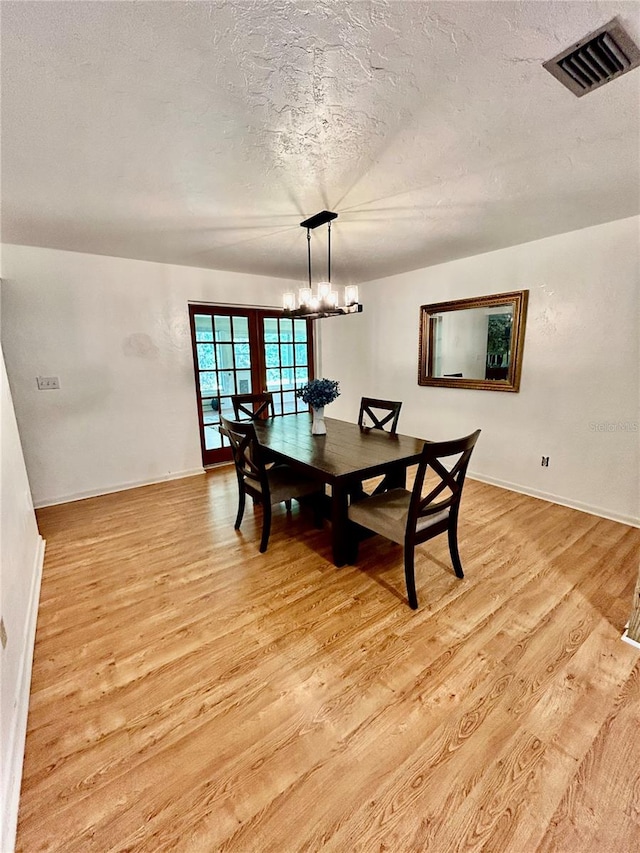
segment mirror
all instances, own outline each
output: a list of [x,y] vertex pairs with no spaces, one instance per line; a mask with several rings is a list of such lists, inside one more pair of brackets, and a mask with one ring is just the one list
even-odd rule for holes
[[452,387],[517,392],[519,388],[528,298],[528,290],[468,299],[437,303],[421,306],[418,384],[428,386]]

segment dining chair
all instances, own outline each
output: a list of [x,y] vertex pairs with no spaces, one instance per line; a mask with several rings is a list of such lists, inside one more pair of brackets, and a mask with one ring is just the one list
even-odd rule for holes
[[289,512],[291,508],[291,500],[311,496],[317,496],[315,509],[317,526],[322,527],[322,506],[323,484],[301,474],[290,466],[283,464],[267,469],[262,448],[258,441],[254,424],[250,422],[234,421],[221,417],[221,432],[230,440],[238,482],[239,499],[237,516],[234,525],[237,531],[240,527],[244,514],[246,494],[250,495],[256,503],[261,503],[263,510],[263,517],[260,552],[266,552],[270,534],[272,505],[284,502]]
[[236,421],[245,420],[255,420],[267,417],[274,417],[274,410],[273,395],[270,391],[261,393],[252,393],[231,395],[231,399]]
[[[358,421],[359,427],[382,430],[395,434],[397,430],[397,425],[402,404],[402,401],[392,401],[362,396]],[[392,472],[391,474],[387,474],[375,488],[372,494],[379,494],[386,491],[397,483],[398,472]],[[357,501],[367,495],[362,483],[351,493],[351,499]],[[400,476],[404,478],[404,470]]]
[[358,421],[358,426],[384,430],[389,424],[387,431],[395,434],[397,430],[397,425],[402,402],[392,401],[362,396]]
[[[480,434],[479,429],[472,434],[459,439],[443,442],[425,443],[418,466],[413,489],[395,488],[381,494],[375,494],[350,505],[348,511],[348,520],[404,546],[404,570],[409,604],[412,609],[417,609],[418,601],[416,592],[414,563],[416,546],[443,533],[447,533],[452,564],[457,578],[463,578],[463,571],[458,549],[457,532],[460,503],[466,472],[473,449]],[[358,561],[358,537],[356,529],[351,531],[350,544],[352,562]],[[431,474],[427,487],[425,483],[428,472],[434,472],[435,486]]]
[[[251,393],[231,395],[231,399],[234,412],[235,421],[252,421],[259,420],[275,416],[273,397],[272,392],[264,392],[260,393]],[[262,456],[266,464],[270,467],[278,463],[267,449],[263,448]]]

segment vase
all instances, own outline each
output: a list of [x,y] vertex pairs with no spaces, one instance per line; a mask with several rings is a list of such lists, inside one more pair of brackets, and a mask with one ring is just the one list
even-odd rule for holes
[[326,425],[324,419],[324,407],[312,407],[313,418],[312,423],[312,435],[326,435]]

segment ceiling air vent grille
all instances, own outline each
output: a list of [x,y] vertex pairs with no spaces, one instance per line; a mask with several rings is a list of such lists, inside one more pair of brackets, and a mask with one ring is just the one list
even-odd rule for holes
[[581,40],[549,61],[543,63],[543,67],[576,95],[580,97],[640,65],[640,50],[616,18]]

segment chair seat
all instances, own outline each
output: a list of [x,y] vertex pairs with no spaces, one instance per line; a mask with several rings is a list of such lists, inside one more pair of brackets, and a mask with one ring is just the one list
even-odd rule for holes
[[[349,519],[401,545],[404,545],[408,512],[412,493],[406,489],[397,488],[366,498],[351,505],[348,511]],[[448,508],[430,516],[419,518],[416,527],[417,534],[448,518],[450,509]]]
[[267,470],[271,500],[273,504],[294,498],[317,493],[322,489],[322,484],[318,481],[305,476],[289,466],[284,464],[279,464]]

